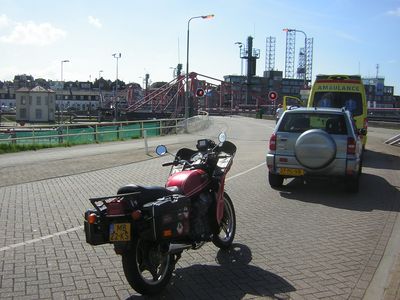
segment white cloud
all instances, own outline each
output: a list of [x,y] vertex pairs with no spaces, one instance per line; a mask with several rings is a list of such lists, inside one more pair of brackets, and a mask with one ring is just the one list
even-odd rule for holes
[[396,8],[398,9],[388,11],[387,14],[392,15],[399,17],[400,17],[400,7]]
[[33,22],[28,22],[26,23],[17,23],[14,28],[12,32],[8,35],[4,35],[0,37],[0,41],[4,43],[26,45],[32,45],[43,46],[51,44],[58,40],[63,38],[66,36],[66,32],[62,30],[55,27],[49,23],[45,23],[37,24]]
[[3,28],[4,28],[10,25],[10,20],[5,14],[1,14],[0,17],[0,29]]
[[101,28],[102,26],[102,25],[99,19],[92,16],[88,16],[88,20],[89,24],[90,24],[97,28]]

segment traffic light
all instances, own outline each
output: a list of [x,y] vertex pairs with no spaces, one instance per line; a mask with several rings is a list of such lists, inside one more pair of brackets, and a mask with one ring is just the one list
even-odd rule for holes
[[269,100],[274,101],[276,101],[278,97],[278,93],[274,91],[270,91],[268,94],[268,96]]
[[196,91],[196,97],[200,97],[198,98],[204,97],[205,93],[204,89],[202,88],[198,88]]

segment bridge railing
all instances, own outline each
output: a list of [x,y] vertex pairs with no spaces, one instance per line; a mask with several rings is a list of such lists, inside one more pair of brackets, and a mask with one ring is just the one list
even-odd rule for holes
[[147,137],[179,133],[183,127],[182,118],[165,119],[101,123],[71,124],[59,124],[51,126],[35,126],[11,127],[0,129],[0,144],[31,145],[39,144],[44,145],[71,144],[83,144],[132,139],[140,139],[147,135]]
[[187,119],[182,119],[181,123],[180,121],[180,126],[178,126],[179,130],[177,131],[180,133],[185,133],[183,132],[192,133],[201,130],[205,129],[209,126],[210,122],[209,116],[208,112],[202,111],[198,111],[198,115],[191,117]]

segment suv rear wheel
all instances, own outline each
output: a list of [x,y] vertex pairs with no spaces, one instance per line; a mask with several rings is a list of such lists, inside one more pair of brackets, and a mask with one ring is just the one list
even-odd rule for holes
[[283,180],[284,180],[283,176],[269,172],[269,176],[268,177],[269,183],[271,187],[276,188],[281,187],[283,184]]

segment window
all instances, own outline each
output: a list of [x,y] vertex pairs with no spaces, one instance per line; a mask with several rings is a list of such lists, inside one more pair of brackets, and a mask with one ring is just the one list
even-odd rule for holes
[[37,96],[36,100],[36,104],[39,105],[41,105],[41,96]]
[[25,105],[26,103],[26,101],[25,96],[21,96],[21,100],[19,101],[21,101],[21,105]]
[[363,110],[362,98],[360,93],[328,92],[316,92],[314,98],[314,107],[328,107],[339,108],[346,107],[354,116],[358,116],[362,114]]
[[35,114],[36,119],[42,119],[42,110],[40,109],[36,109]]
[[49,103],[49,96],[45,96],[45,104],[48,105]]
[[22,119],[26,119],[27,118],[26,113],[26,108],[21,108],[20,111],[20,118]]
[[331,134],[347,134],[347,129],[345,119],[343,115],[336,114],[316,113],[306,114],[308,113],[294,113],[290,114],[286,114],[279,127],[279,131],[286,132],[294,132],[301,133],[310,129],[321,129]]

